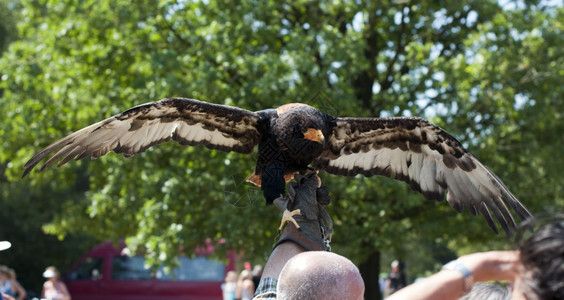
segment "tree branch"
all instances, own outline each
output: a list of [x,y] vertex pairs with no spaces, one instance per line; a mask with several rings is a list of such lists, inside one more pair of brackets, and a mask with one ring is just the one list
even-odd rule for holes
[[404,45],[402,45],[402,39],[405,31],[406,25],[404,21],[405,15],[405,8],[408,7],[404,4],[402,7],[401,22],[399,30],[397,37],[396,46],[396,50],[394,56],[388,63],[387,70],[385,75],[380,82],[381,90],[388,90],[394,81],[393,76],[390,80],[394,67],[394,66],[398,59],[400,54],[404,52]]

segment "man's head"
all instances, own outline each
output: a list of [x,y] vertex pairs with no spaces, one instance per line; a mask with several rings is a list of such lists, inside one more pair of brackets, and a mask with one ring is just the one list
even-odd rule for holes
[[477,283],[472,286],[471,291],[466,295],[457,300],[502,300],[509,299],[510,294],[507,288],[504,288],[497,284],[491,283]]
[[10,277],[9,268],[5,266],[1,265],[3,266],[0,266],[0,280],[3,281],[10,279]]
[[391,264],[392,271],[396,273],[399,273],[399,267],[400,265],[398,260],[394,260]]
[[56,267],[52,266],[51,266],[47,268],[46,269],[43,274],[43,277],[47,278],[48,280],[53,281],[55,282],[59,280],[59,276],[60,276],[59,272]]
[[519,290],[524,294],[528,295],[527,299],[532,300],[538,299],[549,300],[564,299],[564,222],[549,224],[542,227],[523,243],[520,249],[521,262],[523,267]]
[[259,276],[259,278],[262,274],[263,269],[262,265],[256,265],[253,267],[252,274],[254,276]]
[[363,299],[364,291],[364,283],[358,269],[351,261],[344,257],[331,252],[315,251],[311,251],[301,253],[295,256],[286,263],[280,274],[277,287],[277,295],[278,299],[329,299]]

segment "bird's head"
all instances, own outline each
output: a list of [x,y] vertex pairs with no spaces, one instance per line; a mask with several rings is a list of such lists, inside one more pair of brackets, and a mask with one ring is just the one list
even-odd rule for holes
[[324,144],[325,138],[321,130],[313,128],[308,128],[304,133],[304,139],[316,142],[322,144]]

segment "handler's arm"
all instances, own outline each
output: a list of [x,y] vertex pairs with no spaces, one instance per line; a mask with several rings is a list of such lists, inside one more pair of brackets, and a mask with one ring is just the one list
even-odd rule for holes
[[287,262],[296,255],[309,250],[324,250],[325,246],[321,238],[322,234],[318,217],[320,215],[318,210],[322,208],[318,204],[317,200],[318,178],[315,174],[307,176],[295,175],[296,182],[295,187],[288,187],[296,191],[292,198],[292,202],[287,209],[291,210],[300,209],[301,215],[294,216],[300,227],[299,231],[292,222],[287,223],[281,234],[280,238],[269,258],[264,268],[260,282],[255,295],[255,299],[270,299],[275,298],[277,281],[282,270]]

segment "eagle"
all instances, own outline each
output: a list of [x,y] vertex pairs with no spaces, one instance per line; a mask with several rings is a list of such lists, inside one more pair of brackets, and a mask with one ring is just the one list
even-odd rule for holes
[[77,131],[53,143],[33,156],[25,165],[24,177],[41,161],[55,152],[38,171],[40,172],[58,161],[56,166],[60,167],[72,159],[80,160],[86,157],[98,158],[112,151],[130,157],[160,143],[173,140],[182,145],[202,145],[210,149],[247,154],[251,154],[258,144],[258,156],[255,170],[246,180],[261,187],[267,204],[272,204],[274,200],[285,195],[285,184],[296,174],[310,168],[336,175],[353,176],[360,174],[366,176],[380,175],[406,182],[410,188],[423,194],[427,199],[441,201],[445,199],[456,211],[461,212],[466,209],[473,215],[481,214],[491,229],[497,234],[498,230],[494,220],[494,216],[510,238],[517,229],[516,222],[506,204],[510,206],[522,221],[533,216],[526,207],[514,196],[497,176],[461,145],[459,141],[444,130],[420,117],[360,118],[332,116],[306,104],[294,103],[283,105],[275,109],[267,109],[255,112],[225,105],[214,104],[188,98],[168,98],[140,105]]

